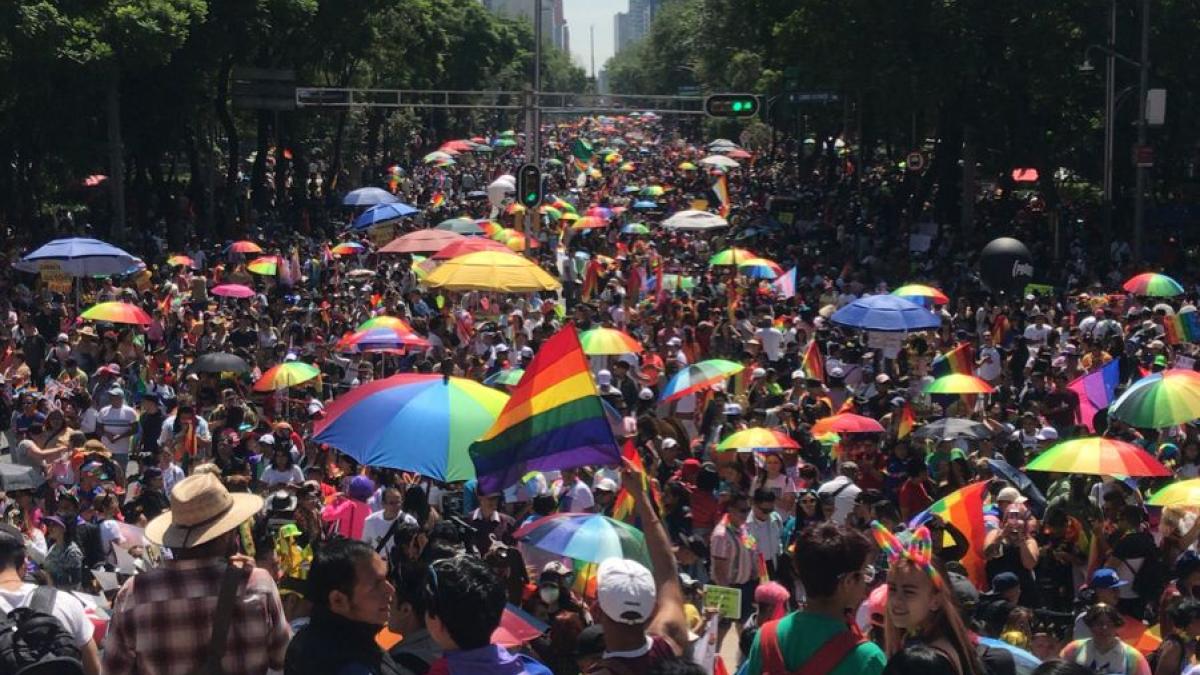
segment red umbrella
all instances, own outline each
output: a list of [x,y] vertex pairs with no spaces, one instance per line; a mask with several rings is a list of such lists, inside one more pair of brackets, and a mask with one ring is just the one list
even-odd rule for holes
[[871,418],[851,413],[841,413],[818,420],[811,428],[812,435],[818,436],[830,433],[883,433],[884,429],[879,422]]
[[262,253],[263,249],[254,242],[246,240],[239,240],[230,245],[229,252],[238,253]]
[[393,240],[382,247],[378,252],[395,254],[406,253],[425,253],[437,251],[449,244],[466,238],[462,234],[447,230],[426,229],[413,232],[403,235]]
[[465,254],[483,251],[495,251],[509,253],[513,252],[506,245],[494,240],[481,237],[460,237],[460,240],[449,243],[431,256],[432,260],[448,260]]
[[503,611],[500,623],[491,636],[493,642],[510,649],[519,647],[541,636],[549,628],[531,615],[509,603]]

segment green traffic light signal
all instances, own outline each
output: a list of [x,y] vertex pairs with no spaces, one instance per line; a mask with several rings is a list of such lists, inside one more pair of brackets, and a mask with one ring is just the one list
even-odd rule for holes
[[748,94],[717,94],[708,96],[705,100],[704,105],[706,114],[713,117],[750,117],[757,114],[758,102],[755,96]]
[[517,173],[517,186],[521,204],[527,208],[535,208],[541,204],[543,196],[542,176],[540,169],[535,165],[527,164],[520,167]]

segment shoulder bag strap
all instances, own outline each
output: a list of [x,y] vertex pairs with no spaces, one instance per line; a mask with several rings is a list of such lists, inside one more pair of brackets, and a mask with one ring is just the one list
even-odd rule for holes
[[200,672],[206,675],[222,675],[224,671],[221,662],[227,648],[227,640],[240,581],[248,575],[246,571],[230,563],[226,568],[223,575],[214,617],[209,649]]
[[777,633],[778,621],[770,621],[762,626],[759,631],[760,667],[762,675],[786,675],[787,671],[783,659]]
[[52,615],[56,597],[56,588],[48,586],[38,586],[33,593],[29,604],[29,608],[41,613]]
[[792,675],[824,675],[831,672],[862,642],[861,638],[850,630],[845,630],[835,635],[828,640],[808,659],[795,671]]

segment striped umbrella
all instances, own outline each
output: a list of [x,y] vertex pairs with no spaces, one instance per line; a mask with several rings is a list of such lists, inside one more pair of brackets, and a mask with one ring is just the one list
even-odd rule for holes
[[1163,274],[1146,272],[1136,275],[1125,282],[1122,287],[1127,292],[1142,296],[1171,297],[1184,293],[1183,287],[1173,278]]
[[263,249],[254,242],[246,240],[241,240],[235,242],[229,246],[227,250],[230,252],[243,254],[252,253],[262,253]]
[[1170,369],[1141,378],[1128,388],[1109,408],[1109,416],[1140,428],[1164,428],[1192,421],[1200,417],[1200,373],[1190,370]]
[[668,402],[682,398],[690,394],[723,381],[745,369],[743,365],[732,361],[717,359],[711,359],[692,364],[677,372],[665,386],[660,396],[660,402]]
[[918,300],[925,301],[929,301],[936,305],[944,305],[948,303],[949,299],[941,290],[931,286],[920,284],[906,284],[892,291],[891,294],[905,298],[914,301]]
[[643,352],[644,348],[640,342],[628,334],[616,329],[600,327],[579,333],[579,338],[584,352],[589,355],[614,355]]
[[811,432],[815,437],[829,433],[845,434],[850,433],[883,433],[884,429],[878,421],[872,418],[852,413],[842,413],[819,419],[813,424]]
[[734,247],[724,250],[712,256],[707,263],[711,266],[734,266],[739,265],[747,260],[758,258],[756,254],[748,250]]
[[954,373],[937,378],[929,383],[924,390],[926,394],[988,394],[994,391],[993,387],[983,380],[975,376],[959,373]]
[[560,513],[541,518],[521,528],[513,535],[518,541],[551,554],[599,564],[609,558],[623,558],[632,559],[648,565],[649,557],[643,533],[629,524],[601,515],[594,514]]
[[266,371],[253,386],[253,391],[264,392],[269,392],[296,386],[314,379],[320,376],[320,370],[312,365],[297,361],[288,361],[273,367]]
[[1162,507],[1177,506],[1193,507],[1200,504],[1200,478],[1181,480],[1165,486],[1154,493],[1147,503],[1152,506],[1158,506]]
[[148,325],[152,323],[151,317],[138,306],[127,303],[113,301],[100,303],[84,311],[79,317],[87,320],[111,323],[142,325]]
[[507,368],[498,371],[485,379],[484,384],[491,386],[516,386],[524,374],[524,369],[518,368]]
[[1165,467],[1146,451],[1134,444],[1110,438],[1098,437],[1087,437],[1062,442],[1053,446],[1027,464],[1026,471],[1038,471],[1109,476],[1117,475],[1122,476],[1168,477],[1173,475],[1172,471]]
[[409,323],[400,318],[388,315],[378,315],[365,320],[356,327],[356,331],[362,331],[375,328],[386,328],[403,333],[413,333],[415,332]]
[[246,269],[250,272],[261,275],[270,276],[274,276],[278,274],[278,268],[280,261],[279,256],[264,256],[254,260],[247,264]]
[[753,451],[795,449],[799,448],[798,443],[786,434],[778,430],[762,427],[754,427],[735,432],[717,446],[716,451]]

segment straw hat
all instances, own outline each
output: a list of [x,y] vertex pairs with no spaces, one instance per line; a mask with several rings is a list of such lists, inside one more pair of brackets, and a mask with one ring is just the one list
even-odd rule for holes
[[263,508],[263,497],[244,493],[231,494],[215,475],[205,473],[184,478],[173,487],[170,494],[170,510],[149,521],[144,534],[150,541],[170,548],[183,549],[195,547],[208,542],[236,528]]

